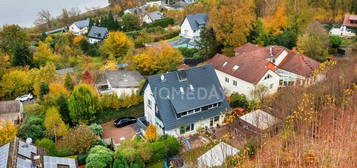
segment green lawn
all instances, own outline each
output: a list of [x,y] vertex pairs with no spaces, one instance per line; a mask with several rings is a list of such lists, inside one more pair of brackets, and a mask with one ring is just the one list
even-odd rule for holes
[[167,40],[169,42],[174,41],[180,39],[180,36],[176,36],[172,38]]
[[99,115],[97,119],[97,122],[100,123],[104,123],[122,117],[139,117],[144,115],[144,105],[142,102],[141,104],[127,108],[122,108],[118,110],[105,110],[101,113]]
[[148,165],[145,166],[148,168],[163,168],[164,166],[164,162],[166,161],[162,160],[164,161],[160,161],[156,163]]

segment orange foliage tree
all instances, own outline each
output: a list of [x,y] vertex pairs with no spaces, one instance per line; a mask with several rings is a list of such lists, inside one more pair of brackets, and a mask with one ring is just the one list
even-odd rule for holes
[[0,146],[1,146],[9,142],[13,139],[15,138],[17,131],[17,130],[15,126],[12,122],[6,121],[4,122],[0,122]]
[[263,19],[263,21],[264,29],[268,32],[272,33],[273,34],[278,34],[282,33],[283,29],[287,27],[288,25],[288,19],[286,15],[286,6],[285,0],[280,0],[280,4],[278,5],[276,10],[274,14],[272,16],[268,16]]
[[147,140],[151,142],[155,141],[158,137],[157,129],[155,125],[150,124],[147,128],[145,132],[145,136]]

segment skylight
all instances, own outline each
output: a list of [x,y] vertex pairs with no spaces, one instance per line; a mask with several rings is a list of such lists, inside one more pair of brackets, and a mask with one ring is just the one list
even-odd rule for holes
[[239,67],[238,65],[234,65],[233,70],[234,71],[235,71],[240,68]]

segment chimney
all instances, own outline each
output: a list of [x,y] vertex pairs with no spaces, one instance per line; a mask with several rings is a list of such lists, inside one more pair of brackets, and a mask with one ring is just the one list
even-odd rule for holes
[[269,47],[269,51],[270,57],[273,57],[273,47],[271,47],[273,46]]

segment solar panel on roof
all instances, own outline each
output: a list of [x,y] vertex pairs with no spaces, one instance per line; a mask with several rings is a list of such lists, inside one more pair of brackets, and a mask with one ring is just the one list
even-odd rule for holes
[[7,165],[9,153],[10,143],[6,144],[0,147],[0,168],[7,168]]
[[76,168],[76,164],[75,159],[68,158],[54,157],[48,156],[44,156],[44,168],[57,168],[59,164],[60,165],[65,165],[69,167],[70,168]]
[[25,159],[27,160],[17,157],[16,166],[16,168],[36,168],[36,166],[31,162],[33,161],[29,160]]
[[18,149],[18,154],[19,154],[30,159],[31,157],[32,152],[34,154],[38,153],[37,152],[37,148],[35,146],[28,144],[24,143],[26,142],[20,141],[19,140]]

